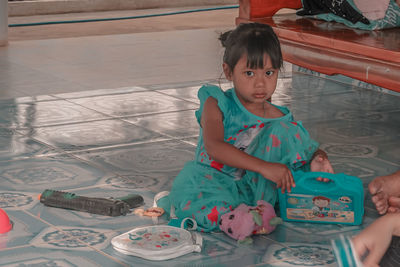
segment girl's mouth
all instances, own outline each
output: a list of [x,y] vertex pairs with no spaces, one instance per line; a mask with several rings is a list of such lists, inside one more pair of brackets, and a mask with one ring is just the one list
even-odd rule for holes
[[254,96],[253,94],[254,98],[260,99],[261,98],[266,98],[266,94],[254,94]]

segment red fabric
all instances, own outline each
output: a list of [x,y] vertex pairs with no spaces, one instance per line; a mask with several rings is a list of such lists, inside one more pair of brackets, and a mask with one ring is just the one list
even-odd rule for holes
[[264,0],[249,0],[250,4],[250,18],[258,18],[272,16],[278,11],[283,8],[287,8],[298,9],[302,7],[302,5],[301,0],[272,0],[268,1]]

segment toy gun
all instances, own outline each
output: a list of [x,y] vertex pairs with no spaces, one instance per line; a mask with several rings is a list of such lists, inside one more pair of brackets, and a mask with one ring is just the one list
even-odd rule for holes
[[140,206],[144,203],[143,197],[139,195],[135,194],[131,194],[121,198],[117,199],[112,199],[89,197],[79,196],[72,193],[65,192],[46,189],[40,196],[40,202],[47,206],[82,211],[95,214],[110,216],[115,216],[126,215],[130,209]]

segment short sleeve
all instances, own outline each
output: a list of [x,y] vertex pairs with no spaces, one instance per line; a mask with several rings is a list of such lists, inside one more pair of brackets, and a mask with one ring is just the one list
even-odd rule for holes
[[212,97],[216,99],[218,103],[218,107],[219,107],[223,115],[223,120],[225,120],[227,112],[229,112],[229,100],[224,91],[219,87],[215,85],[211,85],[207,84],[208,85],[204,85],[199,89],[198,93],[198,97],[200,101],[200,107],[195,113],[198,122],[200,125],[201,118],[203,111],[205,101],[210,97]]

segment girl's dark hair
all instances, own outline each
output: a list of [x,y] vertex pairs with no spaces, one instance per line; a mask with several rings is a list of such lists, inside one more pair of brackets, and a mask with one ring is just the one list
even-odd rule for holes
[[270,26],[266,24],[254,23],[245,23],[239,25],[236,29],[222,33],[219,39],[222,45],[225,49],[223,60],[229,67],[232,71],[243,54],[247,54],[247,66],[250,68],[263,68],[264,64],[263,60],[264,54],[268,54],[271,60],[272,66],[275,69],[280,69],[283,64],[283,60],[280,45],[278,38]]

